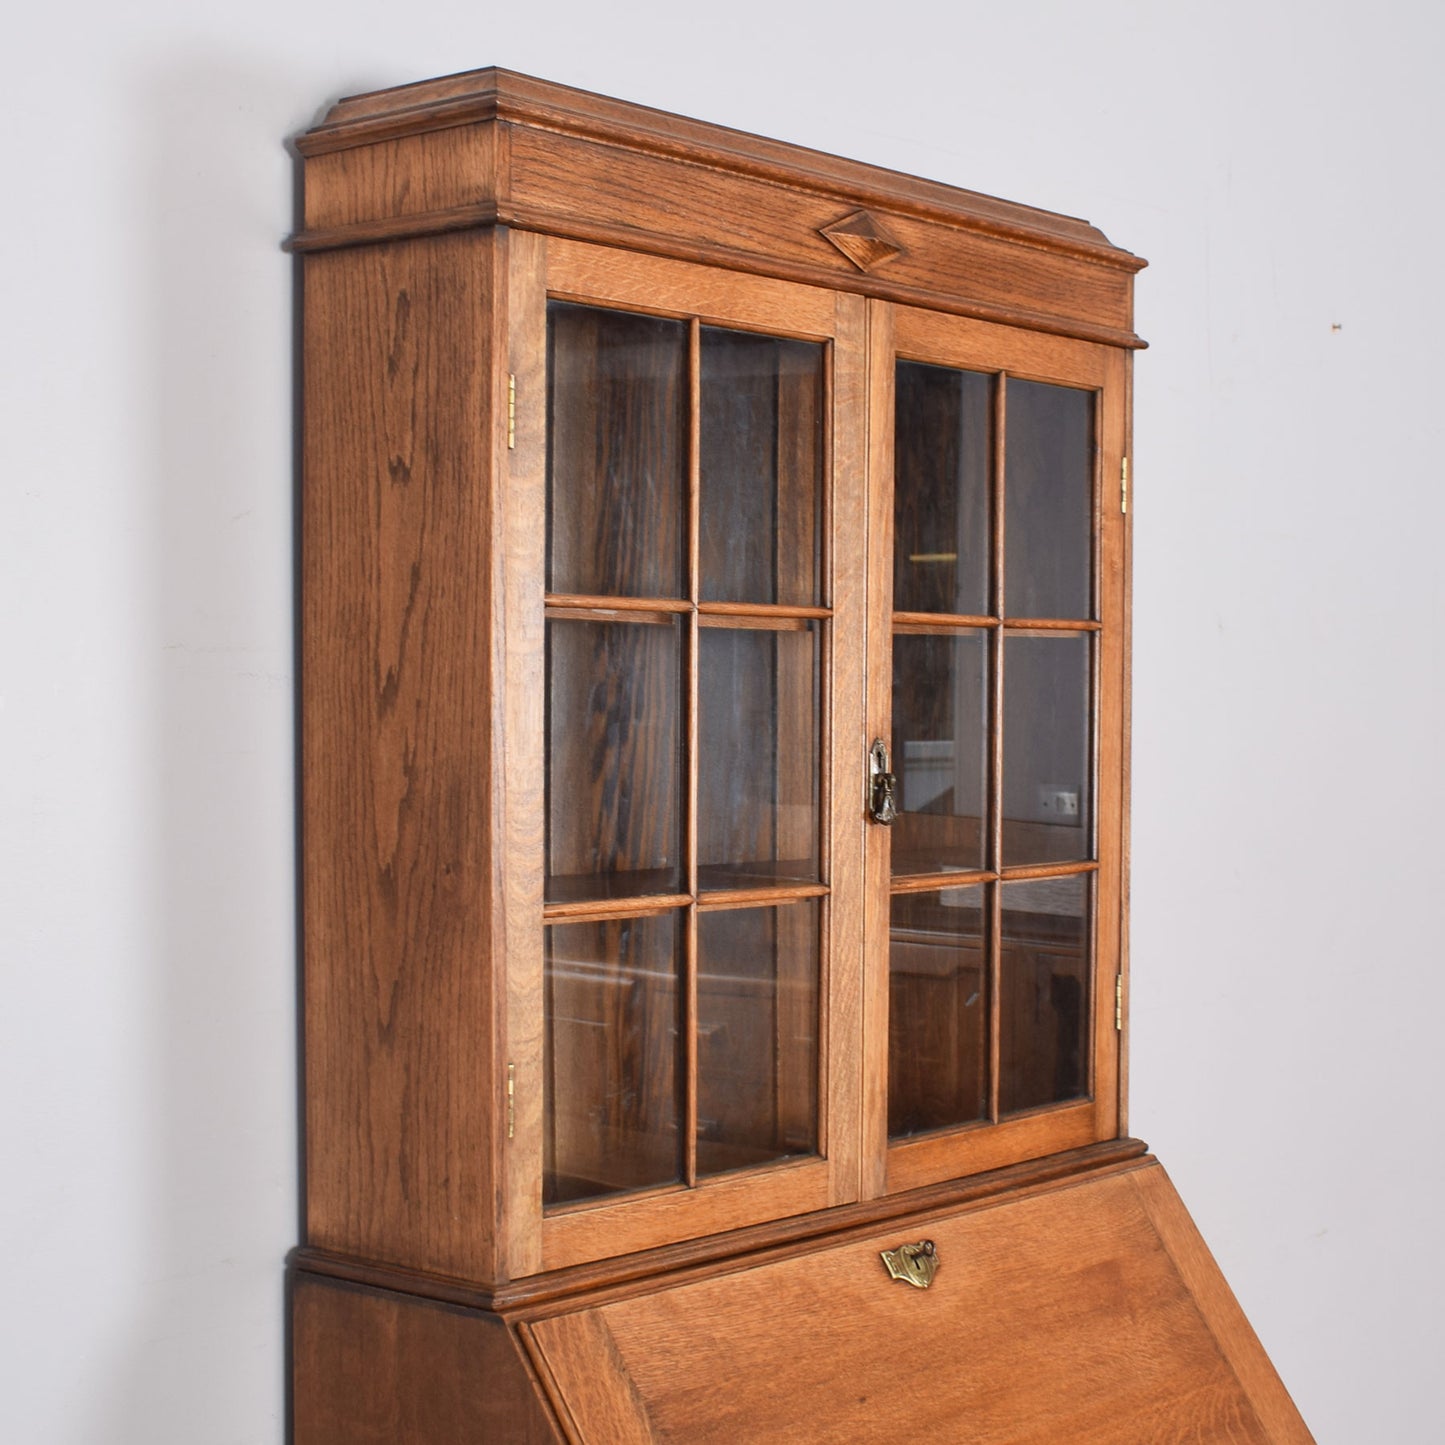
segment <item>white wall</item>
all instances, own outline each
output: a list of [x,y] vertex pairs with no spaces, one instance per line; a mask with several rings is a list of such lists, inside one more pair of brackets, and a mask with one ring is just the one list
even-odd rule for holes
[[1322,1445],[1438,1440],[1442,1186],[1439,830],[1445,811],[1440,732],[1442,283],[1438,6],[1406,3],[983,3],[687,6],[658,0],[495,6],[473,0],[259,0],[226,8],[135,0],[130,5],[28,6],[7,21],[0,459],[0,959],[4,963],[0,1220],[8,1246],[0,1321],[0,1440],[36,1445],[276,1445],[282,1432],[281,1257],[295,1238],[291,578],[291,274],[277,244],[290,225],[292,171],[281,144],[336,95],[493,62],[1090,218],[1154,264],[1139,281],[1139,328],[1154,344],[1138,364],[1133,1127],[1163,1156]]

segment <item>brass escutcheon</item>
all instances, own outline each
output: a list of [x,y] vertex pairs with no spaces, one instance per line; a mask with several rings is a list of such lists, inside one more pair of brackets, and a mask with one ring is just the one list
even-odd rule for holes
[[892,1279],[903,1281],[919,1289],[927,1289],[932,1283],[940,1264],[934,1241],[924,1240],[916,1244],[906,1244],[891,1250],[881,1251],[881,1257]]

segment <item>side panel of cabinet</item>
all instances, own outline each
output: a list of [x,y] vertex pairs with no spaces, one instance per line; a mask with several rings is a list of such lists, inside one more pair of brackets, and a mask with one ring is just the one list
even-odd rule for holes
[[561,1439],[510,1330],[494,1317],[410,1297],[324,1281],[301,1274],[292,1288],[294,1408],[293,1445],[525,1445],[558,1445]]
[[496,1141],[490,1102],[499,1096],[489,947],[493,909],[491,702],[490,439],[496,407],[490,377],[496,240],[488,233],[469,233],[320,254],[306,260],[302,575],[306,1192],[307,1242],[315,1247],[484,1281],[494,1277]]

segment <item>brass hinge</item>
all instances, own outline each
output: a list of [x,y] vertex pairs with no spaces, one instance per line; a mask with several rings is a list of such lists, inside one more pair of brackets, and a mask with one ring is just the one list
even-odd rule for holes
[[515,1135],[515,1065],[508,1062],[506,1091],[507,1101],[507,1138],[512,1139]]
[[1129,460],[1127,456],[1121,459],[1120,493],[1121,513],[1127,515],[1129,507]]
[[516,379],[515,374],[508,374],[508,400],[507,407],[508,429],[508,449],[514,449],[516,441]]
[[1120,972],[1116,977],[1116,997],[1115,1020],[1116,1031],[1122,1031],[1123,1017],[1123,976]]

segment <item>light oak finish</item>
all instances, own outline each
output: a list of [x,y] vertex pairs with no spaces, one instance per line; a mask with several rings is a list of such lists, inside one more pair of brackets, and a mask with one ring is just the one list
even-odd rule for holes
[[[496,749],[488,631],[480,625],[493,595],[488,433],[495,400],[490,319],[495,300],[491,235],[459,236],[333,252],[308,261],[304,296],[307,343],[302,511],[303,831],[306,1048],[307,1238],[318,1245],[405,1265],[482,1278],[496,1278],[492,1121],[482,1109],[441,1105],[492,1094],[498,1069],[492,1025],[493,977],[476,960],[496,916],[491,772]],[[437,1105],[413,1107],[421,1080]]]
[[1160,1166],[1148,1163],[957,1214],[909,1219],[936,1246],[941,1268],[927,1292],[890,1281],[878,1252],[908,1238],[893,1230],[762,1265],[539,1318],[523,1327],[534,1359],[545,1361],[554,1404],[566,1412],[577,1439],[637,1442],[832,1441],[970,1440],[983,1445],[1117,1445],[1121,1442],[1306,1442],[1309,1438],[1262,1360],[1214,1263],[1180,1245],[1193,1231]]
[[[1159,1166],[1124,1134],[1126,1061],[1113,1003],[1127,968],[1129,518],[1117,504],[1129,433],[1134,258],[1085,223],[493,69],[344,100],[301,138],[304,365],[301,604],[306,1216],[290,1279],[295,1445],[705,1441],[1308,1441],[1308,1434]],[[1065,515],[1076,577],[1087,545],[1092,592],[1025,582],[1041,616],[1006,613],[1007,509],[1047,467],[1048,442],[1009,430],[1011,387],[1018,415],[1043,394],[1093,440]],[[990,522],[962,553],[992,557],[970,590],[906,568],[960,561],[928,528],[973,526],[963,501],[933,504],[932,419],[987,415]],[[1037,743],[1025,682],[1038,648],[1090,661],[1060,746]],[[905,825],[869,822],[868,748],[917,722],[894,761]],[[880,1249],[935,1239],[943,1267],[928,1292],[888,1281]],[[1004,797],[1011,766],[1027,788],[1073,787],[1077,824]],[[928,1121],[890,1139],[890,1091]],[[976,374],[956,405],[927,367]],[[922,425],[898,441],[898,405],[916,391]],[[1007,698],[1028,735],[1011,762]]]

